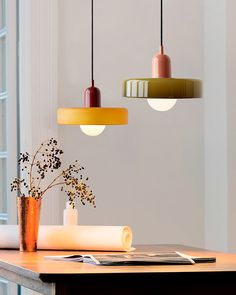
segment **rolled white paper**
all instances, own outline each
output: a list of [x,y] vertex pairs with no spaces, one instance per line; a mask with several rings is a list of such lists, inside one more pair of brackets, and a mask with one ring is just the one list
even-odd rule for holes
[[[126,226],[64,226],[44,225],[39,226],[38,245],[37,249],[58,250],[82,250],[105,251],[128,251],[132,250],[132,232],[130,227]],[[15,249],[19,248],[18,229],[18,225],[0,225],[0,248],[4,248]]]
[[0,225],[0,248],[10,248],[14,249],[19,248],[18,228],[18,226],[16,225]]

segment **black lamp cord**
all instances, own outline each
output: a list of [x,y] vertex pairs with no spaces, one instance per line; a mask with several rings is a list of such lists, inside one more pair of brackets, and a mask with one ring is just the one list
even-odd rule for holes
[[91,82],[93,87],[94,85],[94,19],[93,21],[94,15],[94,4],[93,0],[91,0]]
[[[91,81],[93,87],[94,85],[94,48],[94,2],[95,1],[91,0]],[[160,0],[160,44],[162,51],[163,49],[163,0]]]
[[160,46],[163,47],[163,0],[160,0]]

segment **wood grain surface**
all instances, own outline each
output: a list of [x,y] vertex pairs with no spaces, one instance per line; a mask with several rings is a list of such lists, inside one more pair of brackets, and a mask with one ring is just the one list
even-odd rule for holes
[[[201,263],[193,265],[157,266],[97,266],[92,264],[46,260],[44,256],[52,255],[79,254],[93,254],[102,252],[72,251],[41,251],[30,253],[25,253],[14,250],[0,250],[0,275],[11,281],[21,284],[36,290],[43,290],[44,294],[72,294],[78,290],[89,291],[94,291],[105,286],[109,289],[114,288],[113,292],[108,294],[125,294],[124,289],[130,294],[135,294],[135,290],[150,290],[149,295],[155,286],[160,290],[181,290],[182,294],[192,289],[190,294],[195,294],[195,291],[205,295],[204,290],[208,292],[215,290],[215,294],[219,291],[228,290],[229,294],[236,294],[236,255],[210,251],[201,249],[178,245],[147,245],[145,246],[137,246],[135,252],[144,251],[174,250],[195,256],[207,257],[212,256],[216,256],[216,263]],[[102,294],[106,294],[104,290]]]

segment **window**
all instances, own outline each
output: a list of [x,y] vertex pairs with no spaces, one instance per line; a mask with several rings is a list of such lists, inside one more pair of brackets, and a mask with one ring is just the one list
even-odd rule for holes
[[[16,92],[17,70],[16,21],[16,0],[0,0],[0,224],[5,224],[9,222],[16,222],[16,208],[14,199],[11,200],[10,191],[10,182],[13,177],[17,175],[17,131],[17,118],[17,97]],[[16,286],[13,286],[1,277],[0,280],[0,295],[15,294]]]
[[16,211],[12,214],[15,209],[14,205],[15,201],[11,201],[10,190],[10,181],[17,173],[17,127],[17,108],[16,81],[17,71],[16,36],[16,0],[0,0],[0,224],[4,224],[10,221],[15,222],[14,216]]
[[9,294],[9,285],[7,281],[3,279],[0,279],[0,294],[2,295]]
[[0,125],[0,167],[0,224],[6,223],[7,219],[7,192],[6,188],[7,160],[7,156],[6,133],[6,103],[7,99],[6,88],[6,40],[7,34],[5,16],[5,0],[0,0]]

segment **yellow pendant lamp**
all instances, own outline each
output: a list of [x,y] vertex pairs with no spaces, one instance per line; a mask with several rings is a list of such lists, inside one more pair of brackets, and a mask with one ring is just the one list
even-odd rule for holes
[[57,120],[58,124],[67,125],[79,125],[83,133],[90,136],[96,136],[100,134],[104,131],[106,125],[124,125],[128,124],[128,110],[125,108],[107,108],[101,107],[101,96],[99,88],[94,86],[94,54],[93,45],[94,41],[93,34],[94,29],[93,22],[93,9],[94,5],[93,0],[91,0],[91,86],[85,90],[84,97],[84,107],[59,108],[57,112]]
[[160,42],[160,52],[153,57],[152,64],[152,78],[133,78],[123,81],[123,96],[129,98],[142,98],[147,99],[148,103],[154,109],[160,111],[166,111],[172,108],[176,103],[178,99],[183,99],[200,98],[202,94],[202,88],[201,81],[196,79],[176,78],[171,78],[171,62],[169,56],[164,54],[163,39],[163,0],[160,0],[160,21],[161,25]]

